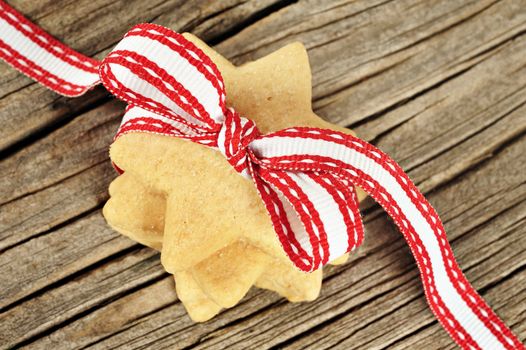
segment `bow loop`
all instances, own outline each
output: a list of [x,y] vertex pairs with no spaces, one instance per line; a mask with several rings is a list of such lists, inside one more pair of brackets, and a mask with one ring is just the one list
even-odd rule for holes
[[359,211],[359,202],[354,186],[346,186],[338,177],[328,174],[309,172],[296,172],[264,168],[260,166],[254,166],[252,177],[269,214],[278,237],[285,251],[291,260],[299,269],[309,272],[315,270],[360,245],[363,240],[363,227]]
[[140,24],[131,29],[108,56],[103,60],[100,69],[100,78],[105,87],[118,97],[130,104],[188,125],[203,132],[217,131],[221,127],[226,111],[224,82],[218,69],[205,53],[181,35],[161,26],[146,24]]

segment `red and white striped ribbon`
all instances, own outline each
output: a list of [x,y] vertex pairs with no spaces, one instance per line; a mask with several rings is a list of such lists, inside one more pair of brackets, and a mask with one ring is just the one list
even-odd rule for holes
[[4,1],[0,1],[0,57],[15,68],[50,89],[60,94],[71,97],[82,95],[93,86],[99,83],[98,68],[100,62],[76,52],[60,42],[31,22],[8,5]]
[[305,271],[312,271],[360,245],[364,236],[354,185],[361,187],[373,197],[395,221],[408,243],[419,267],[427,301],[440,323],[463,349],[525,349],[523,344],[497,316],[467,281],[457,264],[438,215],[397,163],[377,148],[358,138],[332,130],[304,127],[290,128],[262,136],[253,121],[242,117],[226,106],[224,83],[217,67],[199,48],[172,30],[152,24],[136,25],[100,64],[99,75],[95,72],[99,63],[75,52],[59,43],[0,1],[0,52],[1,58],[56,92],[69,96],[80,95],[100,80],[109,91],[129,104],[116,138],[130,132],[145,132],[183,138],[217,149],[241,175],[253,181],[264,203],[283,248],[297,267]]

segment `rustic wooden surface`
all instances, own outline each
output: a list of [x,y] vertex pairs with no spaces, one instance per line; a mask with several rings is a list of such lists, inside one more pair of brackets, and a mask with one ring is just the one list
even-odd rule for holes
[[[292,41],[300,40],[308,47],[313,73],[315,111],[327,120],[353,128],[363,138],[381,147],[401,163],[440,213],[457,258],[469,279],[524,342],[526,333],[526,0],[436,1],[408,0],[263,1],[89,0],[11,0],[12,5],[54,35],[81,52],[101,59],[129,27],[139,22],[155,22],[177,30],[193,32],[215,46],[219,52],[238,63],[260,57]],[[193,324],[173,291],[173,281],[161,268],[158,254],[123,237],[106,226],[100,210],[107,197],[107,186],[115,175],[108,160],[107,149],[124,107],[99,88],[75,100],[57,96],[0,62],[0,262],[0,344],[2,348],[23,347],[35,349],[122,348],[242,348],[451,349],[456,348],[427,308],[414,262],[400,234],[377,206],[365,201],[366,241],[345,266],[327,269],[321,297],[312,303],[292,304],[267,291],[252,290],[242,303],[204,324]]]

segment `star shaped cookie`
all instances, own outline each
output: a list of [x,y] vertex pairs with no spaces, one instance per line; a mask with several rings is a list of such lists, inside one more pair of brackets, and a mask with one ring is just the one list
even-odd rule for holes
[[[110,198],[103,210],[104,217],[114,229],[141,243],[161,251],[161,260],[165,269],[175,277],[177,294],[194,321],[206,321],[223,309],[235,306],[253,285],[274,291],[292,301],[314,300],[321,289],[322,269],[308,274],[297,270],[283,251],[264,206],[252,182],[240,176],[219,152],[201,145],[177,138],[147,133],[130,133],[122,136],[111,146],[110,157],[125,172],[110,184]],[[236,67],[194,36],[184,35],[206,53],[218,67],[224,79],[228,104],[245,117],[254,120],[262,134],[294,126],[307,126],[325,128],[351,133],[351,131],[324,121],[311,110],[311,74],[307,54],[302,44],[294,43],[256,61]],[[342,263],[348,257],[344,256],[331,263]],[[359,197],[364,198],[363,192],[359,191]]]

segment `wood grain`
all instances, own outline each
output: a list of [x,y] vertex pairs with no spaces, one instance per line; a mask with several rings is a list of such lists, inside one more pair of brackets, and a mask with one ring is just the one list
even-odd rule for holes
[[[75,49],[101,59],[131,25],[149,20],[182,31],[191,31],[215,45],[220,52],[237,63],[255,59],[293,41],[302,41],[308,49],[313,72],[314,106],[321,116],[339,125],[352,126],[362,138],[374,142],[402,164],[442,216],[454,251],[468,278],[524,342],[526,338],[526,158],[526,0],[480,1],[344,1],[148,1],[82,0],[38,1],[16,0],[9,3]],[[114,175],[106,152],[124,108],[99,88],[76,100],[59,97],[0,63],[0,151],[0,348],[65,349],[98,348],[258,348],[449,349],[455,346],[435,320],[425,302],[415,264],[402,238],[388,219],[371,201],[365,203],[366,240],[346,265],[328,269],[320,298],[312,303],[290,304],[272,293],[255,289],[236,307],[203,324],[193,324],[173,291],[173,279],[164,273],[156,253],[116,234],[105,223],[99,210],[107,198],[107,187]]]

